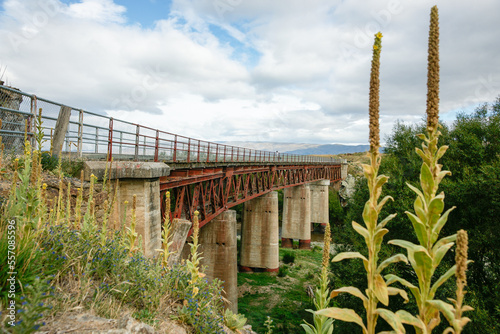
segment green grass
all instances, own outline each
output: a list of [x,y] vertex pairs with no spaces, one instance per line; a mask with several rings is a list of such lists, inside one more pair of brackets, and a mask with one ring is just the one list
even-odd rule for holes
[[312,323],[312,315],[304,310],[313,308],[312,300],[307,294],[307,286],[311,285],[314,289],[319,281],[317,275],[321,266],[322,256],[321,250],[296,250],[280,249],[280,260],[287,254],[294,254],[295,262],[287,266],[287,275],[279,278],[276,273],[238,273],[238,286],[248,290],[238,301],[238,311],[248,317],[248,324],[252,325],[253,330],[259,333],[265,333],[267,329],[263,326],[268,315],[272,318],[274,327],[273,333],[304,333],[300,325],[304,319]]

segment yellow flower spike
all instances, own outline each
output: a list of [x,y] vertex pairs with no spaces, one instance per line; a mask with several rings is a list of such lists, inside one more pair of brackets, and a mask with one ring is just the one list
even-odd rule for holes
[[382,33],[380,32],[378,32],[375,36],[380,39],[383,37]]
[[44,182],[42,186],[43,190],[46,190],[47,188],[47,184],[45,183]]

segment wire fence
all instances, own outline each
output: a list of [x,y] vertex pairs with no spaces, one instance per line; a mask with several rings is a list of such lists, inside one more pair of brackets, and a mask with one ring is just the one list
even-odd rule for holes
[[256,150],[210,142],[174,134],[149,127],[68,106],[32,95],[10,87],[0,86],[0,115],[2,122],[0,132],[6,151],[18,153],[23,150],[25,132],[33,144],[35,121],[38,110],[42,109],[43,130],[45,142],[41,150],[46,151],[52,150],[51,145],[57,122],[60,113],[63,108],[69,108],[71,113],[62,151],[95,160],[104,159],[146,161],[159,161],[181,163],[267,163],[307,163],[340,164],[345,160],[325,157],[302,155]]

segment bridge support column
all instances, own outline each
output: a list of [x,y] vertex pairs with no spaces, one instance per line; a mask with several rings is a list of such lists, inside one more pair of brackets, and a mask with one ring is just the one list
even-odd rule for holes
[[237,266],[237,242],[236,219],[236,211],[229,210],[222,213],[205,225],[200,231],[200,250],[202,253],[201,265],[206,267],[205,273],[210,280],[217,278],[224,281],[224,296],[229,302],[225,308],[230,308],[233,313],[237,313],[238,309]]
[[310,249],[311,229],[311,211],[310,188],[308,184],[287,188],[284,189],[284,199],[283,218],[281,235],[283,248],[291,248],[293,239],[299,239],[299,248],[304,249]]
[[[125,222],[126,226],[130,226],[132,214],[133,195],[136,195],[136,231],[142,240],[143,249],[144,255],[151,258],[156,256],[158,252],[155,250],[161,248],[161,218],[159,177],[169,175],[170,168],[165,163],[145,162],[113,162],[109,168],[110,164],[103,161],[86,161],[84,167],[84,174],[86,181],[90,180],[91,173],[100,181],[104,176],[107,165],[108,167],[108,175],[111,180],[120,179],[118,189],[111,189],[113,194],[116,191],[114,210],[109,221],[114,222],[115,226],[121,226],[122,218],[125,213],[125,206],[124,202],[128,200],[127,211],[127,216]],[[113,187],[115,187],[115,182],[112,181]]]
[[279,267],[279,220],[278,195],[276,191],[273,191],[244,203],[244,211],[243,215],[241,247],[240,256],[240,267],[242,271],[252,271],[252,268],[262,268],[266,271],[278,271]]
[[324,228],[329,222],[329,190],[330,180],[321,180],[316,182],[310,183],[311,199],[311,223],[319,223]]

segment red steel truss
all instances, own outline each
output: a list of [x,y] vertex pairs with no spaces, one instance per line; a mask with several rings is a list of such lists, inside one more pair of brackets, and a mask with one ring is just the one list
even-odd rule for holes
[[[172,218],[183,218],[191,221],[195,211],[198,210],[200,214],[200,227],[207,223],[222,212],[244,202],[272,191],[325,179],[334,182],[341,180],[341,165],[255,165],[236,167],[223,167],[188,169],[174,169],[169,176],[160,178],[160,190],[162,199],[166,191],[170,191],[175,205],[173,207]],[[164,199],[162,202],[162,214],[164,211]]]

